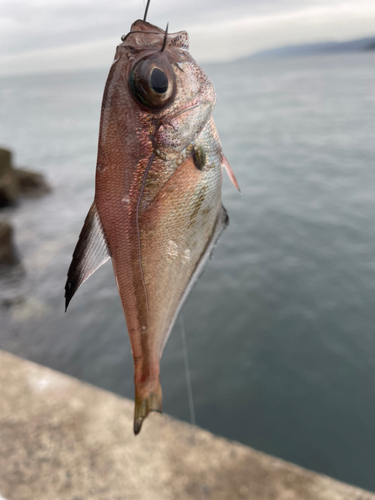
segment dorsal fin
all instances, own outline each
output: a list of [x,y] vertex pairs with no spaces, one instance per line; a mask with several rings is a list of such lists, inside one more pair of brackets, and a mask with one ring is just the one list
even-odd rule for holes
[[66,311],[72,298],[82,283],[88,279],[96,270],[110,258],[110,254],[109,250],[96,206],[94,201],[85,220],[84,225],[80,234],[78,242],[74,251],[71,264],[69,268],[67,281],[65,287],[65,303]]

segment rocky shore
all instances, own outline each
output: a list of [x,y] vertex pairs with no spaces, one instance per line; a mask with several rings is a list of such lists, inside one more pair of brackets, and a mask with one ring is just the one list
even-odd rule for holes
[[0,220],[0,264],[11,265],[17,262],[16,252],[14,247],[13,240],[13,230],[9,223]]
[[25,169],[15,168],[12,163],[12,153],[8,150],[0,148],[0,208],[16,204],[21,196],[38,196],[50,192],[50,187],[45,180],[42,174],[36,173]]
[[[0,148],[0,209],[6,207],[16,205],[21,196],[39,196],[48,193],[51,189],[42,174],[33,172],[25,169],[15,168],[12,162],[12,154],[9,150]],[[11,265],[17,262],[17,257],[13,240],[13,230],[8,221],[0,219],[0,265]]]

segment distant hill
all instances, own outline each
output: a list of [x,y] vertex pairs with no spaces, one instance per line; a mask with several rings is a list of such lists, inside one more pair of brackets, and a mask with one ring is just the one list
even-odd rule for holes
[[247,57],[253,59],[270,58],[287,57],[304,56],[318,54],[353,52],[357,52],[369,50],[375,50],[375,37],[368,37],[363,39],[340,42],[328,42],[297,45],[293,45],[272,49],[261,51],[253,54]]

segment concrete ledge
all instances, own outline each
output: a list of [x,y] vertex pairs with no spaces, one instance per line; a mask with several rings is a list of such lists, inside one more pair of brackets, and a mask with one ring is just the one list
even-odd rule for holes
[[141,434],[135,438],[132,432],[133,402],[124,399],[51,370],[0,351],[0,496],[7,500],[223,500],[375,500],[375,495],[255,451],[245,446],[220,438],[200,429],[158,414],[152,414],[145,422]]

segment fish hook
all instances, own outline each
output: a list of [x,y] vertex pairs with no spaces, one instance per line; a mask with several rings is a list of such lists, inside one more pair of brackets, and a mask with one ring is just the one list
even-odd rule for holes
[[166,46],[168,33],[168,29],[169,23],[167,23],[167,24],[164,37],[163,44],[161,50],[161,52],[163,52]]

